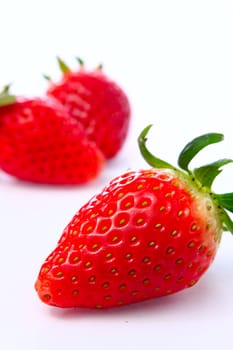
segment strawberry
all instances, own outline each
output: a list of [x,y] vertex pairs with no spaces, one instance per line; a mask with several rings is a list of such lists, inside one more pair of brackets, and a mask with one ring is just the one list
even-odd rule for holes
[[215,133],[203,135],[195,139],[184,148],[179,157],[179,169],[151,154],[146,146],[146,137],[150,126],[143,130],[139,138],[140,151],[153,168],[129,172],[112,180],[108,186],[79,210],[65,229],[56,247],[42,265],[35,286],[37,292],[42,301],[50,305],[61,307],[107,308],[115,306],[124,305],[174,293],[194,285],[209,267],[215,256],[220,242],[223,229],[233,232],[233,224],[227,211],[233,211],[233,193],[223,194],[216,194],[211,190],[211,186],[221,167],[232,160],[223,159],[190,171],[189,161],[203,148],[212,143],[222,141],[222,135]]
[[130,106],[128,98],[123,90],[113,81],[108,78],[103,72],[101,66],[91,72],[84,67],[83,61],[79,60],[80,65],[80,69],[76,71],[72,71],[59,57],[58,59],[59,65],[63,74],[62,79],[57,83],[51,82],[47,94],[56,98],[65,106],[70,114],[81,122],[89,138],[96,143],[106,158],[112,158],[120,151],[126,138],[128,132],[130,116]]
[[104,162],[104,158],[101,151],[97,149],[95,144],[89,141],[81,124],[69,115],[62,105],[57,101],[50,98],[18,98],[9,94],[6,88],[0,96],[0,168],[7,173],[22,180],[30,181],[39,183],[56,184],[76,184],[85,183],[97,177],[103,166]]

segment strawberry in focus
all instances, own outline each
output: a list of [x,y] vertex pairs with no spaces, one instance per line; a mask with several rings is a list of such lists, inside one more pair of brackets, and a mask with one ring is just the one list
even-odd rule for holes
[[32,182],[50,184],[78,184],[85,183],[97,177],[102,169],[104,162],[104,158],[101,151],[97,149],[95,144],[89,141],[81,124],[69,115],[62,105],[57,101],[51,98],[17,98],[10,94],[7,86],[0,95],[0,169],[13,176],[19,179]]
[[76,71],[72,71],[59,57],[58,62],[63,75],[61,80],[56,83],[51,82],[47,94],[57,99],[67,108],[68,112],[80,122],[81,122],[90,140],[95,142],[106,158],[113,158],[121,149],[128,133],[130,116],[130,106],[128,98],[123,90],[113,81],[108,78],[103,72],[101,67],[91,71],[87,70],[81,60],[78,60],[80,64],[80,69]]
[[145,170],[131,171],[112,180],[101,193],[95,196],[79,210],[65,229],[56,247],[43,264],[40,270],[35,286],[40,299],[47,304],[63,308],[67,307],[106,308],[129,304],[174,293],[195,285],[211,264],[219,246],[223,230],[228,230],[233,233],[233,223],[226,211],[233,211],[233,193],[216,194],[211,191],[212,183],[225,164],[233,162],[229,159],[223,159],[190,171],[189,166],[190,161],[200,150],[208,145],[222,140],[222,135],[213,133],[200,136],[187,145],[180,154],[177,168],[151,154],[146,146],[146,137],[150,126],[143,130],[139,138],[139,144],[142,155],[153,168]]

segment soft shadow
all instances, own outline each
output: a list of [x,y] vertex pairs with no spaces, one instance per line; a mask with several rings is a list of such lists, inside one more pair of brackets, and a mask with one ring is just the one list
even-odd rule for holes
[[49,311],[52,316],[58,319],[82,319],[94,319],[98,318],[99,320],[103,319],[122,318],[141,317],[146,315],[150,316],[154,314],[170,314],[173,312],[178,312],[184,310],[189,310],[193,313],[201,309],[202,311],[209,306],[218,295],[218,285],[216,279],[214,279],[214,274],[207,277],[205,275],[198,284],[193,287],[169,296],[165,296],[142,302],[136,303],[126,306],[116,307],[103,310],[83,309],[79,308],[75,309],[67,309],[51,308]]

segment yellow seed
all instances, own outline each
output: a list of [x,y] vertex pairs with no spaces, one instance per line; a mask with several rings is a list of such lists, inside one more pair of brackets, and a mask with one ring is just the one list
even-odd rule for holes
[[109,209],[108,214],[108,215],[112,215],[114,211],[112,210],[114,209]]
[[105,300],[110,300],[112,298],[111,295],[107,295],[105,296],[104,297]]
[[177,214],[179,217],[183,215],[183,210],[178,211],[178,214]]
[[170,246],[167,250],[167,254],[170,254],[174,252],[174,249],[171,247]]
[[89,282],[94,282],[96,278],[95,276],[90,276],[89,278]]
[[162,224],[161,223],[157,223],[156,225],[155,223],[155,228],[161,228],[162,226]]
[[115,274],[117,272],[116,268],[113,268],[109,271],[113,274]]
[[194,247],[195,243],[192,241],[188,243],[188,247],[190,248]]
[[42,270],[42,273],[46,274],[49,270],[49,268],[48,267],[44,267]]
[[189,263],[187,266],[189,267],[187,268],[192,268],[193,267],[193,263]]
[[126,286],[127,285],[124,284],[120,285],[119,289],[120,288],[122,290],[126,288]]
[[167,294],[171,294],[172,292],[172,290],[170,289],[168,289],[164,292]]
[[143,284],[149,284],[150,282],[150,280],[148,279],[144,279],[143,282]]
[[131,202],[127,202],[126,204],[125,202],[125,208],[128,208],[132,206],[132,203]]
[[147,244],[151,247],[152,247],[156,245],[156,242],[155,241],[151,241]]
[[145,221],[144,220],[143,218],[139,218],[138,220],[137,218],[136,224],[141,224]]
[[171,233],[172,236],[176,236],[178,232],[177,230],[173,230]]
[[126,221],[125,219],[122,219],[119,221],[119,225],[124,225]]
[[102,309],[104,307],[100,304],[98,304],[94,307],[96,307],[96,309]]
[[144,187],[143,184],[139,184],[137,187],[137,190],[140,190]]
[[190,288],[192,286],[197,282],[195,280],[191,280],[189,284]]
[[206,256],[209,257],[214,253],[210,250],[208,250]]
[[134,276],[136,273],[136,271],[134,270],[130,270],[128,273],[129,275]]
[[171,197],[171,193],[169,192],[165,194],[166,199],[167,198]]
[[112,253],[107,253],[105,257],[107,258],[105,259],[109,259],[113,256]]
[[150,258],[148,257],[144,257],[143,260],[144,263],[146,263],[150,262]]
[[137,237],[136,236],[132,236],[130,240],[131,242],[135,242],[137,239]]
[[164,278],[166,280],[172,279],[170,278],[172,277],[171,274],[166,274]]
[[56,276],[58,277],[62,277],[63,276],[63,272],[62,271],[58,271],[60,272],[57,272]]
[[131,295],[135,296],[140,292],[136,291],[133,291],[132,290]]
[[75,229],[72,233],[72,235],[77,235],[78,233],[77,229],[76,231]]
[[118,194],[118,198],[121,198],[125,195],[123,194],[125,193],[121,192],[119,193]]
[[103,231],[103,232],[107,230],[109,228],[107,227],[109,226],[105,225],[101,227],[101,231]]
[[164,211],[165,210],[165,206],[161,206],[159,210],[160,210],[160,212]]
[[92,213],[90,216],[91,219],[95,218],[97,215],[96,213]]
[[129,259],[133,256],[129,253],[128,253],[124,255],[126,256],[124,257],[127,259]]
[[60,264],[64,262],[64,258],[62,257],[61,256],[58,260],[59,265]]
[[51,299],[51,295],[47,294],[45,294],[44,297],[44,299],[48,300]]
[[115,242],[119,240],[119,237],[117,236],[115,236],[112,238],[112,242]]
[[85,267],[89,267],[93,264],[89,261],[85,263]]
[[142,208],[143,207],[145,207],[149,205],[149,202],[145,200],[141,203]]
[[71,279],[72,283],[73,282],[77,280],[77,276],[72,276]]
[[77,256],[76,255],[73,259],[73,261],[74,263],[79,261],[79,257]]
[[197,230],[197,225],[195,224],[194,223],[191,227],[191,231],[193,231]]
[[89,232],[93,230],[93,225],[92,227],[91,225],[87,227],[86,230],[88,232]]
[[107,282],[106,282],[102,284],[103,289],[104,288],[108,288],[109,287],[109,283]]
[[73,295],[77,295],[79,293],[78,290],[73,290],[72,293]]
[[183,260],[184,259],[180,258],[176,260],[176,264],[182,264],[183,262]]
[[154,185],[153,190],[157,191],[155,190],[159,190],[159,186],[155,186]]
[[92,249],[97,249],[98,248],[98,244],[96,243],[92,245]]
[[201,245],[198,250],[201,252],[203,252],[205,250],[205,246],[203,245]]
[[77,247],[80,249],[84,247],[83,246],[85,245],[81,244]]
[[154,270],[158,271],[161,270],[161,265],[156,265],[154,268]]
[[116,303],[119,305],[122,305],[123,303],[124,302],[120,300]]

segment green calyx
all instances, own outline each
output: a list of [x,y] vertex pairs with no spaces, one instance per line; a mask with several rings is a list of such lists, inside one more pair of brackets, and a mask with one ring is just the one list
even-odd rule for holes
[[5,106],[10,104],[14,104],[12,103],[16,102],[16,97],[13,95],[9,93],[10,85],[6,85],[6,87],[5,85],[0,93],[0,107]]
[[147,139],[147,135],[152,125],[148,125],[140,134],[138,138],[138,143],[141,154],[148,164],[155,168],[163,168],[175,170],[188,176],[201,188],[210,194],[217,205],[221,210],[221,218],[224,229],[230,231],[233,235],[233,222],[227,212],[228,211],[233,212],[233,193],[217,194],[213,193],[211,189],[213,183],[215,179],[221,172],[223,166],[233,162],[232,159],[223,158],[209,164],[196,168],[191,171],[189,167],[191,161],[202,149],[211,144],[219,142],[223,140],[223,135],[218,133],[210,133],[199,136],[186,145],[181,152],[178,158],[178,164],[179,168],[173,166],[165,161],[158,158],[151,153],[146,146]]

